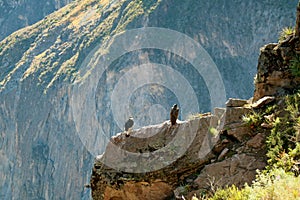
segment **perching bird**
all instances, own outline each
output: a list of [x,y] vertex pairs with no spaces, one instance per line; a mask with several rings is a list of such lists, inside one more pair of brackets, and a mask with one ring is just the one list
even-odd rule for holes
[[134,124],[133,117],[128,117],[130,118],[126,121],[125,126],[125,131],[127,131],[131,128],[132,128]]
[[170,112],[170,120],[172,125],[175,125],[176,123],[176,121],[178,117],[179,112],[179,108],[178,108],[177,104],[174,104]]

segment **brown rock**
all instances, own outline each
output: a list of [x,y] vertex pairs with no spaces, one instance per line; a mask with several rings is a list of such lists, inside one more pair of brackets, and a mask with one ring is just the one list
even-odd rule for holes
[[269,86],[264,83],[256,83],[255,88],[255,93],[253,101],[254,100],[259,100],[257,99],[264,97],[262,96],[271,95],[275,92],[271,90],[273,89],[270,89],[270,86]]
[[258,134],[254,136],[251,140],[248,141],[246,145],[249,147],[254,148],[260,148],[264,145],[265,137],[262,133],[258,133]]
[[263,47],[261,51],[268,50],[273,50],[277,45],[277,43],[271,43],[267,44]]
[[247,105],[247,100],[237,99],[233,98],[229,98],[229,99],[226,103],[226,107],[241,107],[245,105],[246,103]]
[[261,127],[268,129],[269,129],[273,128],[273,124],[269,123],[267,123],[263,122],[261,125]]
[[252,108],[260,108],[274,101],[275,99],[275,97],[270,96],[266,96],[258,100],[251,105]]
[[145,182],[126,182],[122,187],[122,189],[115,189],[111,187],[106,187],[104,194],[104,200],[158,200],[167,200],[172,198],[173,194],[172,186],[171,188],[167,183],[161,182],[155,182],[151,183]]
[[225,139],[221,141],[217,141],[219,142],[214,146],[213,151],[215,154],[220,154],[225,148],[229,143],[230,143],[232,142],[227,139]]
[[276,86],[285,86],[290,85],[290,81],[292,80],[288,79],[284,79],[284,72],[280,71],[275,71],[271,72],[271,73],[269,77],[267,77],[267,80],[268,84]]
[[224,122],[224,125],[227,126],[234,123],[243,123],[243,116],[249,113],[250,112],[250,108],[240,107],[227,107],[226,110]]
[[229,151],[229,150],[230,149],[227,148],[223,149],[223,150],[218,157],[218,160],[220,160],[224,159],[226,155]]
[[250,136],[252,135],[252,131],[250,127],[245,125],[242,123],[235,123],[226,127],[227,129],[227,134],[234,137],[235,138],[239,141],[241,142],[246,140]]
[[219,118],[221,118],[224,114],[226,110],[225,108],[220,108],[218,107],[214,109],[214,115]]
[[221,162],[214,163],[206,166],[201,172],[201,173],[195,181],[199,188],[210,189],[212,186],[216,188],[221,187],[229,186],[233,184],[241,188],[246,183],[250,184],[255,178],[256,173],[256,169],[263,169],[266,164],[262,158],[256,158],[252,156],[244,154],[239,154],[241,155],[236,155]]
[[300,82],[299,78],[294,76],[289,69],[289,64],[291,60],[295,57],[297,51],[299,51],[299,47],[296,45],[299,43],[299,39],[295,37],[291,36],[286,39],[278,44],[270,44],[263,47],[261,51],[258,63],[256,81],[255,79],[255,84],[254,101],[258,100],[265,96],[283,96],[289,93],[294,90],[298,90]]
[[296,15],[296,19],[295,32],[295,36],[299,38],[300,36],[300,2],[298,2]]

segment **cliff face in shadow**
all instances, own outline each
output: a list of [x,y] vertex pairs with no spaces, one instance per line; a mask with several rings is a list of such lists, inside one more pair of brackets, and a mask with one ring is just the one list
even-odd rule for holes
[[[200,111],[210,111],[216,97],[208,90],[219,87],[212,82],[203,74],[217,72],[216,77],[224,82],[223,98],[229,96],[249,98],[252,94],[252,85],[259,48],[265,41],[277,41],[278,33],[284,26],[293,25],[296,1],[288,4],[275,1],[255,1],[249,2],[237,1],[207,2],[193,0],[182,2],[168,0],[158,1],[104,1],[86,0],[71,3],[37,23],[14,33],[0,42],[0,156],[2,161],[0,167],[0,199],[89,199],[89,189],[84,188],[84,184],[88,183],[94,156],[102,153],[111,136],[121,131],[128,115],[134,115],[136,128],[165,121],[168,117],[169,109],[174,102],[178,102],[181,109],[180,119],[184,119],[190,114]],[[194,61],[203,62],[203,66],[216,66],[213,71],[196,69]],[[145,27],[163,27],[152,32],[144,32]],[[169,34],[159,35],[157,30],[167,30]],[[196,47],[205,57],[197,57]],[[177,43],[181,41],[196,41],[196,45],[192,43]],[[128,31],[134,28],[140,28],[138,33]],[[154,41],[157,46],[150,46]],[[203,47],[205,51],[199,47],[199,43]],[[196,103],[198,107],[191,109]]]

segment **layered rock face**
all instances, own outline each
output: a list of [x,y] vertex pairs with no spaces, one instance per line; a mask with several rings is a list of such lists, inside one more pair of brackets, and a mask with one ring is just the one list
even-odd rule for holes
[[278,44],[269,44],[260,49],[261,52],[259,60],[257,69],[258,69],[257,75],[255,79],[255,84],[254,101],[259,99],[266,95],[270,95],[281,96],[292,93],[300,89],[300,80],[299,76],[294,76],[290,67],[293,61],[298,62],[297,57],[299,53],[299,40],[293,36],[289,36],[286,40],[281,42]]

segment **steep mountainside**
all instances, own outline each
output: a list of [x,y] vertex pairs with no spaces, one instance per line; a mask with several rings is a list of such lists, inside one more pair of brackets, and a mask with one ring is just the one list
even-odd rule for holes
[[135,117],[135,128],[164,121],[168,116],[169,108],[177,101],[181,109],[180,118],[184,119],[190,114],[202,111],[209,111],[213,107],[223,105],[227,96],[232,97],[249,98],[253,92],[253,77],[255,73],[259,47],[266,42],[277,41],[278,33],[283,27],[293,25],[297,0],[288,2],[275,0],[256,1],[209,1],[189,0],[185,1],[165,0],[125,0],[121,1],[95,0],[82,0],[71,3],[35,24],[14,33],[0,42],[0,157],[2,161],[0,165],[0,199],[90,199],[89,190],[83,187],[89,180],[94,156],[102,153],[109,138],[123,129],[123,125],[129,114]]
[[32,0],[28,1],[22,0],[1,0],[0,3],[0,41],[13,32],[19,29],[37,22],[47,15],[60,8],[71,2],[73,0],[54,0],[48,1]]

